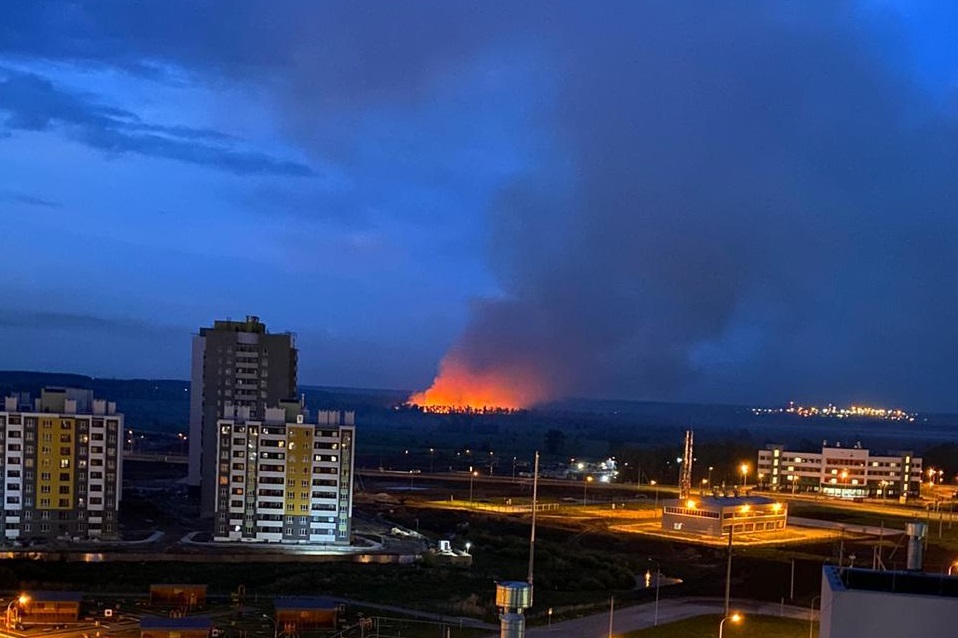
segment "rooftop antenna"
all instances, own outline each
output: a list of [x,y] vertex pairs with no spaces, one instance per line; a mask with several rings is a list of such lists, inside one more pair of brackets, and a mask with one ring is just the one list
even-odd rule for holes
[[686,431],[680,478],[680,499],[686,499],[691,495],[693,452],[693,431],[690,429]]

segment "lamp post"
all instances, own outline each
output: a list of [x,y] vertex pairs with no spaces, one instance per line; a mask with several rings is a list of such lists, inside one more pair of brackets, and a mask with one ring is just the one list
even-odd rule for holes
[[709,489],[711,489],[713,484],[712,481],[712,474],[714,467],[709,465],[708,470],[708,485]]
[[748,464],[744,463],[739,467],[743,477],[743,485],[742,483],[743,491],[747,486],[747,476],[749,468]]
[[[658,504],[658,500],[659,492],[657,487],[655,490],[655,495],[654,512],[657,511]],[[657,485],[657,481],[655,480],[650,480],[650,484],[651,486],[655,486]]]
[[587,505],[587,488],[589,484],[593,481],[593,476],[586,476],[583,485],[583,505]]
[[473,466],[470,466],[470,474],[469,497],[469,501],[471,505],[473,502],[473,487],[474,477],[479,473],[473,470]]
[[[657,560],[655,563],[655,598],[654,615],[653,626],[658,626],[659,604],[659,591],[661,574],[660,571],[660,564]],[[648,561],[653,561],[650,557]]]
[[742,622],[743,616],[737,612],[730,615],[727,615],[720,621],[718,638],[722,638],[723,634],[724,623],[729,620],[730,620],[734,623]]
[[430,447],[429,449],[430,459],[430,473],[433,473],[434,461],[434,452],[435,452],[434,448]]
[[262,618],[269,620],[273,625],[274,629],[273,638],[278,638],[279,633],[278,630],[278,619],[270,616],[266,614],[262,614]]
[[816,595],[812,600],[810,605],[809,618],[809,638],[813,638],[813,633],[814,611],[815,601],[821,599],[821,595]]
[[[26,594],[22,594],[10,602],[7,606],[5,616],[6,628],[10,630],[11,613],[14,605],[22,606],[29,602],[29,598]],[[19,612],[16,617],[19,618]]]

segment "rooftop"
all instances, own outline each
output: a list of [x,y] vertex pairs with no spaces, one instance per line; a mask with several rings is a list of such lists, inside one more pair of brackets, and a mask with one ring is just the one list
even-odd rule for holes
[[[739,507],[746,504],[752,506],[771,505],[780,501],[771,498],[760,496],[742,496],[734,497],[712,496],[691,496],[689,500],[694,500],[697,506],[706,508]],[[679,503],[684,503],[686,499],[680,499],[672,502]]]
[[274,599],[274,606],[276,610],[294,610],[315,609],[330,610],[335,609],[339,604],[331,598],[321,597],[291,596],[289,597],[282,597]]
[[829,565],[824,567],[824,575],[833,591],[868,591],[900,594],[958,598],[958,577],[920,572],[900,571],[881,571],[857,568],[848,568],[841,570],[836,566]]
[[39,591],[28,591],[22,592],[28,597],[30,601],[39,602],[80,602],[84,596],[83,592],[71,591],[57,591],[41,590]]
[[140,628],[151,630],[180,629],[188,629],[207,630],[211,628],[213,623],[211,618],[207,616],[188,616],[176,618],[164,616],[144,616],[140,622]]

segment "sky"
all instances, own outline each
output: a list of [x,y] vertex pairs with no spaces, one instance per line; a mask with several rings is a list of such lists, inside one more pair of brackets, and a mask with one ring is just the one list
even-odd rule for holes
[[445,357],[481,375],[531,376],[542,398],[583,397],[735,403],[866,402],[925,410],[958,410],[958,217],[957,8],[947,1],[627,2],[417,0],[413,2],[103,0],[99,2],[8,3],[0,26],[0,368],[57,371],[116,377],[188,378],[191,334],[218,319],[256,314],[273,330],[297,333],[301,383],[414,390],[428,387]]

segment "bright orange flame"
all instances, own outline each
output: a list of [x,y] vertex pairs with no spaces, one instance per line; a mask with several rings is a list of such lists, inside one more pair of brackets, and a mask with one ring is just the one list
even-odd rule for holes
[[429,389],[414,394],[408,399],[408,403],[417,405],[428,411],[445,412],[491,409],[517,410],[529,407],[547,398],[546,388],[535,374],[527,370],[494,370],[478,372],[471,370],[452,353],[440,363],[440,371]]

